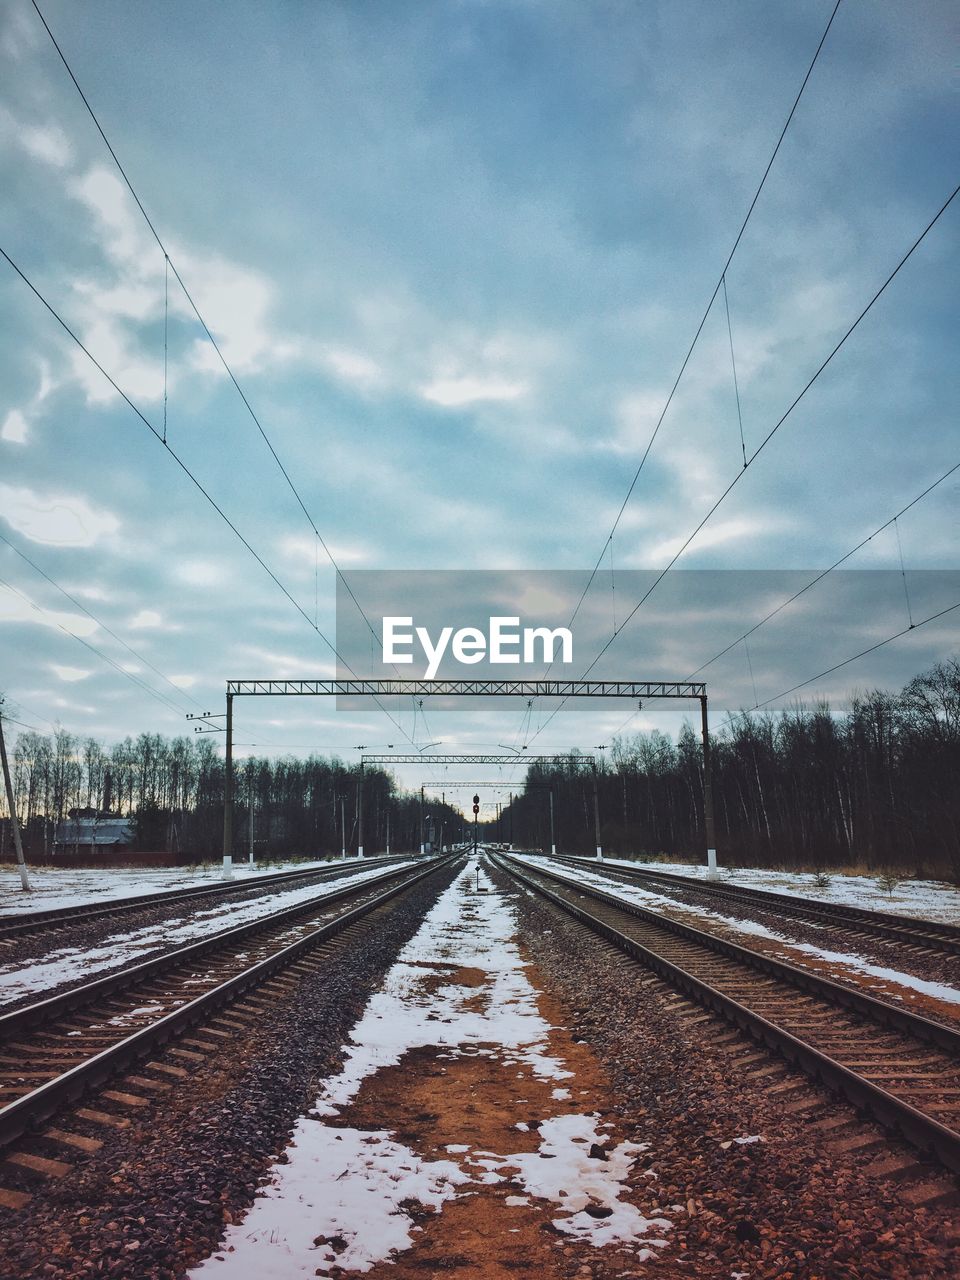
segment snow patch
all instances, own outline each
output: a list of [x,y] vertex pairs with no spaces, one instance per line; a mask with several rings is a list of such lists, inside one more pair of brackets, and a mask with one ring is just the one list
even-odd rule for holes
[[256,1277],[260,1280],[288,1280],[290,1276],[323,1274],[335,1266],[351,1271],[366,1272],[390,1252],[411,1247],[413,1222],[400,1206],[411,1200],[437,1211],[468,1178],[452,1160],[425,1161],[387,1133],[328,1127],[313,1119],[301,1118],[290,1141],[290,1163],[276,1167],[272,1183],[262,1191],[242,1226],[229,1232],[230,1254],[217,1253],[193,1270],[192,1275],[208,1274],[226,1260],[226,1271],[238,1277]]
[[[338,1127],[336,1116],[356,1098],[364,1081],[416,1048],[433,1047],[448,1059],[485,1053],[508,1065],[522,1065],[546,1082],[573,1076],[549,1050],[550,1024],[543,1018],[517,945],[515,913],[484,873],[471,863],[433,906],[351,1031],[342,1071],[322,1083],[312,1112],[298,1122],[294,1137],[242,1223],[228,1226],[223,1246],[190,1276],[219,1267],[219,1274],[238,1280],[254,1275],[267,1280],[324,1274],[335,1266],[347,1271],[365,1271],[411,1245],[418,1229],[404,1206],[412,1200],[438,1211],[459,1189],[501,1183],[509,1167],[527,1194],[505,1198],[509,1206],[529,1205],[531,1198],[552,1202],[561,1212],[555,1228],[593,1245],[645,1243],[635,1256],[642,1262],[665,1242],[646,1233],[671,1226],[667,1219],[648,1219],[620,1197],[624,1181],[643,1145],[626,1141],[607,1151],[607,1160],[590,1159],[590,1144],[603,1142],[598,1116],[569,1114],[540,1121],[538,1151],[506,1156],[451,1143],[444,1148],[455,1160],[424,1161],[387,1131],[366,1132]],[[460,968],[483,972],[482,984],[457,982]],[[569,1089],[557,1088],[553,1096],[569,1097]],[[528,1132],[529,1122],[518,1122],[516,1129]]]

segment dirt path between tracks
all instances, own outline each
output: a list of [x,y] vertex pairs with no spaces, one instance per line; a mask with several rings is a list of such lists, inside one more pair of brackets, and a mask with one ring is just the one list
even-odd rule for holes
[[658,1181],[645,1135],[618,1112],[607,1073],[584,1040],[569,1030],[570,1010],[546,995],[518,940],[514,909],[486,878],[466,871],[443,895],[351,1032],[343,1071],[323,1083],[313,1112],[302,1117],[250,1212],[229,1228],[219,1250],[191,1274],[237,1280],[256,1273],[268,1277],[364,1275],[402,1280],[437,1275],[485,1280],[516,1276],[627,1276],[667,1245],[673,1217],[658,1200]]
[[[556,1003],[541,994],[537,1000],[542,1014],[552,1025],[548,1050],[573,1074],[566,1086],[570,1099],[556,1099],[549,1082],[537,1078],[530,1068],[504,1064],[494,1056],[496,1045],[476,1045],[476,1052],[453,1060],[430,1047],[408,1054],[400,1066],[367,1079],[355,1103],[340,1112],[336,1123],[374,1132],[387,1122],[397,1138],[425,1160],[460,1159],[465,1173],[492,1177],[490,1182],[466,1185],[437,1212],[417,1205],[405,1206],[417,1223],[414,1247],[366,1273],[375,1279],[421,1280],[424,1275],[442,1274],[456,1280],[500,1280],[507,1277],[559,1277],[577,1273],[586,1265],[591,1275],[625,1275],[638,1263],[638,1248],[604,1247],[602,1262],[597,1248],[567,1236],[555,1224],[563,1204],[533,1197],[510,1156],[526,1153],[536,1159],[550,1160],[550,1153],[540,1154],[543,1121],[576,1113],[596,1119],[605,1154],[622,1142],[605,1073],[590,1050],[560,1027],[564,1016]],[[648,1217],[657,1218],[659,1209],[648,1193],[652,1179],[644,1179],[643,1187],[621,1190]],[[471,1158],[498,1162],[495,1171],[473,1163]],[[600,1168],[610,1160],[584,1152]],[[535,970],[527,975],[537,986]]]

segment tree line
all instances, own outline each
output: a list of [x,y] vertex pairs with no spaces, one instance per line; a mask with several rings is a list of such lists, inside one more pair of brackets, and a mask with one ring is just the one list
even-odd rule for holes
[[[877,690],[855,696],[846,710],[836,715],[826,703],[793,705],[776,713],[741,711],[712,733],[712,775],[718,850],[722,863],[747,865],[884,869],[960,879],[960,662],[954,657],[913,678],[898,694]],[[706,841],[703,825],[703,761],[699,736],[686,724],[675,742],[657,731],[618,738],[597,768],[596,784],[603,848],[613,853],[705,860]],[[547,848],[550,840],[549,798],[553,793],[555,834],[562,852],[594,852],[594,768],[587,760],[574,760],[560,768],[530,768],[526,789],[507,813],[504,828],[519,845]]]
[[[20,732],[13,753],[14,793],[27,856],[46,857],[52,854],[57,826],[72,812],[108,812],[132,818],[136,851],[173,853],[200,860],[218,856],[222,849],[224,762],[209,736],[171,738],[145,733],[107,747],[92,738],[82,739],[61,728],[52,733]],[[245,856],[252,831],[256,857],[324,856],[356,851],[359,837],[360,764],[312,756],[308,758],[246,759],[236,763],[234,816],[235,854]],[[367,765],[363,771],[363,838],[366,852],[419,850],[421,842],[450,843],[461,834],[462,816],[449,805],[399,790],[390,774]]]
[[[718,852],[723,863],[789,867],[858,867],[960,877],[960,662],[955,658],[915,677],[898,694],[879,690],[855,696],[845,711],[799,702],[776,713],[743,710],[713,731],[712,772]],[[108,810],[133,817],[137,848],[201,859],[219,856],[222,839],[224,764],[210,736],[168,738],[145,733],[109,747],[59,729],[50,735],[21,731],[13,752],[15,798],[28,856],[50,855],[56,826],[72,810]],[[550,848],[550,797],[556,843],[561,851],[591,853],[594,849],[594,790],[596,786],[602,846],[611,853],[704,860],[703,761],[699,736],[686,724],[675,741],[657,731],[618,738],[596,767],[576,756],[561,767],[531,766],[521,793],[503,811],[499,825],[484,825],[486,839],[510,840],[519,847]],[[332,758],[240,760],[236,769],[235,854],[242,856],[248,848],[251,809],[256,857],[320,856],[357,850],[360,766]],[[367,852],[418,850],[421,841],[451,843],[469,825],[453,807],[400,790],[383,769],[366,767],[363,787],[364,845]]]

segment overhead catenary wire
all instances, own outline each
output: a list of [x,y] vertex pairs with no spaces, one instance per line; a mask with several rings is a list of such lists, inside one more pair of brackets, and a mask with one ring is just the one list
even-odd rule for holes
[[168,415],[168,324],[169,302],[169,256],[164,252],[164,319],[163,342],[163,440],[165,444],[167,437]]
[[[243,404],[261,436],[295,499],[335,572],[337,578],[347,592],[372,635],[377,638],[377,633],[316,524],[289,472],[279,455],[273,443],[176,266],[108,137],[63,51],[38,5],[37,0],[32,0],[32,4],[83,104],[164,258],[166,274],[172,271],[185,297]],[[165,295],[164,363],[164,410],[163,443],[166,443],[166,358],[166,299]]]
[[[230,518],[208,490],[143,412],[96,358],[59,313],[1,245],[0,254],[22,281],[103,376],[174,461],[183,473],[239,540],[291,604],[329,648],[345,669],[355,676],[355,672],[333,643],[315,623],[273,570]],[[392,723],[406,736],[406,732],[375,695],[374,701]]]
[[[949,195],[871,297],[800,390],[780,417],[767,433],[751,456],[750,463],[763,451],[818,380],[947,210],[960,192],[959,184]],[[747,469],[740,469],[707,511],[624,619],[618,633],[603,644],[580,678],[586,678],[650,597],[722,504],[747,473]],[[543,729],[552,721],[569,699],[565,696],[543,723]]]
[[898,520],[895,516],[893,522],[895,533],[903,588],[907,612],[908,619],[911,629],[913,626],[912,609],[907,581]]
[[50,575],[0,532],[0,540],[71,603],[142,664],[147,667],[163,680],[183,698],[199,709],[203,709],[200,703],[188,693],[178,686],[158,668],[119,636],[72,594],[55,581]]
[[863,657],[867,656],[935,621],[947,616],[960,608],[959,600],[904,628],[876,643],[781,692],[758,703],[754,709],[760,709],[788,696],[849,665]]
[[732,332],[732,328],[726,279],[726,272],[722,278],[724,304],[731,361],[733,383],[735,392],[738,424],[744,470],[748,466],[747,453],[745,444],[741,404]]
[[[107,663],[127,679],[178,715],[183,715],[182,706],[177,705],[166,695],[140,679],[133,673],[125,670],[122,666],[96,646],[60,623],[54,620],[54,625],[66,635],[71,637],[91,652]],[[20,598],[38,613],[43,614],[51,612],[38,604],[12,584],[0,577],[0,585]]]
[[686,370],[746,229],[820,55],[840,6],[841,0],[836,1],[818,44],[741,224],[681,364],[613,523],[612,527],[568,624],[572,625],[590,589],[602,562],[608,540],[616,533],[674,397]]
[[[960,192],[959,184],[947,198],[877,289],[870,299],[806,382],[777,421],[770,429],[749,458],[751,465],[775,436],[875,305]],[[620,633],[649,598],[746,473],[745,469],[738,472],[711,506],[624,620]],[[589,673],[614,641],[614,637],[607,641],[585,671],[584,677]]]
[[[821,54],[842,1],[836,0],[807,69],[722,267],[645,448],[616,515],[606,541],[590,573],[567,625],[572,627],[600,569],[607,545],[617,531],[695,349],[698,343],[721,287],[725,288],[726,274],[732,263],[766,182]],[[539,726],[534,738],[542,731],[564,704],[560,703]],[[548,675],[553,665],[552,661],[546,665],[544,676]],[[744,472],[748,465],[744,448]],[[620,626],[621,631],[626,624],[627,618]],[[739,393],[737,389],[738,409],[739,414]]]
[[686,678],[692,680],[771,620],[777,615],[869,544],[871,540],[887,529],[960,469],[960,460],[949,468],[891,517],[839,557],[830,565],[818,573],[798,590],[772,610],[763,618],[701,665]]

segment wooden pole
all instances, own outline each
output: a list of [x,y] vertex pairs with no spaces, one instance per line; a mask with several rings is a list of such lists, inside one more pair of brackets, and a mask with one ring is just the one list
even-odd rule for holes
[[20,830],[15,807],[14,796],[5,743],[3,731],[2,714],[2,702],[0,702],[0,761],[2,765],[7,802],[13,834],[17,862],[21,883],[21,889],[26,892],[32,891],[23,853]]

